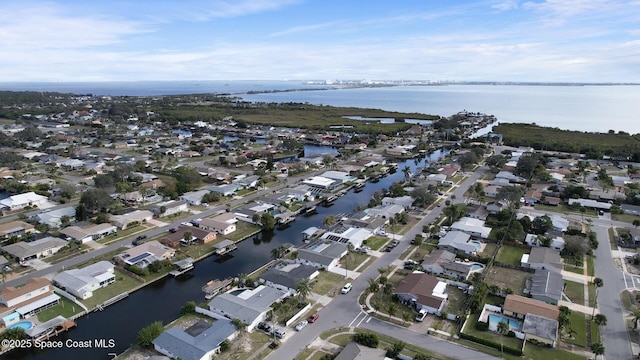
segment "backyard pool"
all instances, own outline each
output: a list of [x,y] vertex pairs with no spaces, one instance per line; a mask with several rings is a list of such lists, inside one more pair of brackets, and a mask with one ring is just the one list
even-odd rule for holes
[[485,268],[485,265],[480,263],[472,263],[470,270],[473,271],[477,271],[481,270]]
[[519,331],[522,325],[522,321],[505,317],[500,315],[493,314],[489,314],[489,328],[492,330],[497,329],[497,327],[500,322],[504,322],[508,323],[509,327],[510,330],[515,331]]
[[476,247],[477,251],[481,251],[482,249],[482,243],[476,240],[472,240],[468,242],[475,247]]
[[30,321],[22,321],[20,322],[19,322],[9,326],[8,329],[22,328],[25,332],[33,327],[33,323]]

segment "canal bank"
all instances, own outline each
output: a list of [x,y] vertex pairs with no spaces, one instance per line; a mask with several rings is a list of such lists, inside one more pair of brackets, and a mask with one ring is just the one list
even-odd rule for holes
[[[63,342],[67,339],[80,340],[91,340],[108,339],[107,344],[113,344],[113,348],[63,348],[43,350],[30,349],[14,351],[3,356],[8,359],[38,359],[42,360],[67,359],[112,359],[111,353],[120,354],[135,343],[137,332],[151,323],[160,320],[166,325],[178,317],[180,308],[188,301],[205,302],[202,286],[212,279],[221,279],[241,273],[249,274],[270,260],[272,250],[281,244],[290,243],[297,246],[302,244],[302,231],[312,226],[320,227],[326,216],[341,213],[350,214],[358,205],[367,205],[373,193],[383,188],[387,188],[394,182],[404,178],[403,172],[399,171],[382,178],[378,183],[369,183],[357,194],[353,189],[337,199],[330,207],[318,206],[317,213],[307,216],[300,216],[286,228],[267,234],[258,234],[238,244],[238,249],[230,256],[222,258],[208,257],[198,262],[192,272],[186,276],[174,278],[166,277],[144,287],[122,300],[110,306],[101,312],[94,312],[77,320],[78,327],[58,337]],[[429,161],[438,161],[445,154],[437,151],[425,159],[413,159],[398,163],[400,169],[408,166],[413,173]]]

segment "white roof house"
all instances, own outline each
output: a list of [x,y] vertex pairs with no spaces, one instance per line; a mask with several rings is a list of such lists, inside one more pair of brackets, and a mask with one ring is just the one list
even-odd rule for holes
[[153,217],[153,212],[146,210],[136,210],[127,214],[119,215],[114,215],[109,218],[109,221],[114,225],[121,229],[125,229],[130,223],[137,222],[142,223],[142,222],[151,220]]
[[115,282],[114,265],[107,261],[101,261],[94,264],[78,269],[67,270],[60,273],[53,277],[52,281],[54,285],[84,300],[93,296],[93,291]]
[[54,254],[63,247],[69,244],[65,240],[58,238],[49,236],[35,241],[29,242],[24,241],[4,246],[1,248],[6,252],[12,255],[12,256],[20,261],[49,256]]
[[319,176],[315,176],[310,178],[305,179],[302,183],[310,186],[315,188],[326,189],[330,189],[336,186],[337,182],[334,180],[325,177]]
[[344,230],[340,232],[335,232],[329,231],[325,232],[320,238],[323,239],[346,244],[350,243],[356,249],[361,247],[364,241],[373,235],[373,233],[370,229],[350,227],[345,227],[340,230]]
[[28,192],[22,194],[14,195],[4,199],[0,200],[0,207],[4,208],[11,211],[24,208],[28,206],[34,206],[39,207],[47,203],[48,198],[45,196],[39,195],[34,192]]
[[438,245],[438,249],[442,249],[457,252],[461,252],[467,254],[472,254],[479,250],[473,244],[469,243],[471,235],[467,233],[459,231],[449,231],[445,236],[439,239]]
[[489,227],[484,226],[485,221],[469,217],[462,217],[461,219],[453,223],[450,228],[453,230],[464,232],[472,236],[487,239],[492,229]]
[[335,171],[331,170],[325,172],[321,175],[322,177],[337,181],[337,182],[342,183],[355,180],[355,177],[349,175],[349,173],[341,171]]
[[186,201],[189,205],[193,205],[196,206],[201,205],[202,198],[207,194],[210,192],[207,190],[200,190],[198,191],[194,191],[185,193],[179,197],[181,198],[179,199]]
[[49,211],[48,211],[37,214],[35,218],[38,222],[42,224],[46,224],[53,228],[59,227],[62,223],[62,218],[66,217],[70,219],[74,219],[76,211],[74,207],[71,206]]

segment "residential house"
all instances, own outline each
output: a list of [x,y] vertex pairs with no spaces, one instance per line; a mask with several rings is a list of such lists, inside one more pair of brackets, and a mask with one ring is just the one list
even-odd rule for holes
[[238,220],[235,214],[230,212],[226,212],[212,218],[205,218],[199,221],[198,226],[202,229],[208,231],[213,231],[225,235],[227,235],[236,231],[236,224]]
[[502,308],[504,314],[510,316],[522,319],[528,314],[532,314],[550,319],[557,319],[559,315],[559,310],[558,306],[546,303],[538,300],[517,295],[510,294],[506,296],[504,304]]
[[558,272],[544,269],[536,269],[536,270],[529,284],[527,291],[531,298],[545,302],[554,305],[558,305],[558,303],[562,298],[562,294],[564,287],[564,283],[562,275]]
[[527,314],[524,319],[522,329],[522,331],[525,335],[524,341],[536,340],[538,343],[546,344],[550,347],[554,348],[558,337],[559,322],[555,319],[551,319],[533,314]]
[[19,237],[23,235],[33,233],[35,230],[34,226],[22,221],[16,220],[0,224],[0,239],[3,239],[15,236]]
[[340,352],[335,358],[335,360],[385,360],[389,358],[386,355],[386,351],[382,349],[373,348],[361,345],[354,342],[349,342]]
[[[181,245],[188,245],[192,242],[209,243],[217,239],[217,236],[215,232],[205,230],[197,227],[189,226],[180,226],[176,232],[167,234],[161,241],[162,244],[172,247],[177,247]],[[188,233],[192,234],[190,240],[186,239],[186,234]]]
[[467,280],[471,272],[472,264],[467,263],[463,262],[446,262],[442,264],[443,274],[449,277],[460,280]]
[[411,196],[407,195],[406,196],[396,197],[383,197],[381,201],[381,206],[398,205],[399,205],[405,208],[403,209],[408,209],[412,206],[413,202],[413,198]]
[[[544,243],[542,239],[544,237],[543,235],[527,234],[525,238],[525,243],[531,247],[540,246],[544,246]],[[561,251],[564,249],[565,243],[564,239],[560,236],[556,236],[550,239],[549,247],[556,250]]]
[[496,198],[501,187],[502,186],[493,185],[489,185],[488,187],[487,185],[484,189],[485,196],[492,198]]
[[238,189],[236,184],[224,184],[222,185],[218,185],[210,186],[206,188],[208,191],[217,193],[223,196],[233,196]]
[[506,205],[501,202],[496,202],[489,202],[486,207],[489,214],[493,214],[494,215],[507,208]]
[[448,296],[445,292],[447,284],[430,275],[422,273],[412,273],[403,278],[394,290],[394,294],[397,295],[401,302],[415,306],[416,310],[425,310],[429,313],[440,315]]
[[463,217],[452,224],[450,227],[451,230],[460,231],[468,234],[474,237],[486,239],[488,238],[492,228],[484,226],[485,222],[482,220],[467,217]]
[[162,244],[157,241],[153,240],[126,250],[114,257],[114,260],[120,264],[135,266],[141,268],[145,268],[150,264],[156,261],[168,260],[175,256],[175,250]]
[[313,176],[302,181],[302,183],[316,189],[323,190],[331,190],[337,187],[339,184],[337,181],[327,178],[320,176]]
[[173,327],[166,330],[153,340],[152,342],[156,351],[173,359],[192,360],[209,360],[214,358],[216,354],[220,352],[221,344],[226,340],[231,340],[237,335],[237,329],[233,322],[224,318],[219,318],[212,323],[202,320],[200,320],[195,324],[184,330],[178,327]]
[[479,250],[473,243],[470,243],[471,236],[469,234],[459,231],[449,231],[445,236],[440,238],[438,244],[438,249],[444,250],[448,250],[454,252],[458,252],[463,253],[469,255],[473,254]]
[[380,217],[376,217],[372,216],[365,212],[361,211],[355,213],[351,215],[348,218],[340,220],[342,224],[349,227],[362,228],[368,229],[374,233],[378,233],[385,225],[387,223],[387,219]]
[[429,174],[426,179],[427,184],[436,185],[436,186],[443,185],[447,178],[445,174]]
[[264,213],[270,212],[276,208],[273,204],[256,202],[254,202],[238,208],[234,210],[234,214],[238,216],[243,217],[249,220],[253,219],[254,215],[261,215]]
[[294,262],[279,262],[263,273],[259,278],[260,282],[264,282],[265,285],[270,286],[287,293],[290,295],[295,295],[298,293],[297,286],[303,281],[315,279],[319,274],[318,268],[313,266],[303,264]]
[[237,177],[232,182],[232,184],[236,186],[238,189],[242,189],[255,188],[257,185],[260,179],[260,177],[256,175],[249,175],[251,176]]
[[54,285],[83,300],[87,299],[93,296],[93,291],[107,286],[116,281],[114,270],[115,266],[111,263],[107,261],[101,261],[82,268],[62,271],[53,277],[52,281]]
[[189,205],[194,206],[198,206],[202,204],[202,198],[211,191],[207,190],[197,190],[199,191],[194,191],[185,193],[179,197],[180,199],[181,200],[186,201]]
[[26,208],[27,207],[40,207],[47,204],[48,200],[46,196],[39,195],[34,192],[28,192],[26,193],[10,196],[4,199],[0,200],[0,209],[3,209],[7,211],[14,211]]
[[347,244],[334,242],[316,241],[298,249],[298,256],[296,261],[301,263],[306,264],[329,271],[337,267],[341,258],[348,254]]
[[2,247],[2,250],[9,254],[17,260],[21,262],[27,260],[46,257],[54,254],[69,243],[65,240],[55,237],[49,236],[38,240],[28,242],[24,241],[8,245]]
[[329,170],[331,171],[326,171],[322,174],[319,176],[330,179],[338,183],[339,184],[344,184],[348,182],[354,181],[356,178],[352,176],[347,172],[337,171]]
[[78,242],[82,244],[94,240],[92,235],[84,231],[81,227],[75,226],[69,226],[60,230],[60,234],[64,235],[67,240],[73,240]]
[[394,218],[398,214],[405,212],[405,208],[403,206],[395,204],[384,206],[380,205],[366,210],[366,213],[373,216],[380,217],[386,219]]
[[44,278],[31,278],[22,286],[18,287],[8,286],[0,290],[0,313],[5,315],[2,319],[5,326],[9,326],[21,320],[32,316],[41,311],[57,305],[61,298],[53,292],[53,288],[50,281]]
[[363,228],[349,227],[339,225],[327,231],[320,237],[323,239],[346,244],[351,244],[355,250],[362,247],[364,241],[369,238],[373,235],[373,231]]
[[521,263],[522,266],[534,269],[544,269],[553,270],[560,273],[563,269],[563,261],[558,250],[545,247],[532,247],[530,254],[524,254]]
[[120,229],[124,230],[132,223],[140,224],[148,221],[153,218],[153,212],[146,210],[136,210],[134,211],[120,215],[113,215],[108,219],[111,223]]
[[444,269],[442,265],[445,263],[454,262],[457,255],[449,251],[441,249],[433,250],[430,254],[424,256],[423,260],[421,264],[423,271],[428,272],[434,274],[440,274],[444,273]]
[[208,303],[209,310],[215,313],[230,319],[240,319],[246,326],[247,331],[251,331],[256,327],[259,322],[264,321],[269,311],[271,311],[273,303],[281,301],[288,296],[286,293],[271,287],[261,285],[253,289],[247,289],[225,293],[217,296]]
[[164,202],[158,203],[148,209],[151,211],[151,212],[160,217],[168,216],[182,212],[187,212],[189,209],[188,203],[183,200],[172,200]]
[[489,213],[484,205],[478,204],[468,204],[466,207],[466,216],[472,218],[481,220],[485,220],[487,216]]
[[54,210],[46,210],[36,215],[35,218],[36,221],[41,224],[45,224],[52,228],[58,228],[63,224],[63,220],[67,220],[72,221],[75,219],[75,214],[76,212],[74,207],[70,206],[68,207],[61,208]]

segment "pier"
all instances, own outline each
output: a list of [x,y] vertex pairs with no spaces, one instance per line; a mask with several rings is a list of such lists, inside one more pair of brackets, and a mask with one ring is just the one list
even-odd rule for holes
[[216,279],[208,282],[202,287],[202,290],[205,294],[205,299],[209,300],[221,293],[229,289],[233,283],[233,278],[229,277],[223,280]]
[[176,277],[185,273],[193,269],[194,267],[194,259],[190,257],[187,258],[179,261],[178,261],[173,264],[176,268],[176,269],[171,271],[169,274],[175,277]]
[[236,244],[232,241],[227,239],[225,239],[214,245],[216,249],[215,252],[216,255],[222,256],[227,254],[234,250],[238,249],[237,248]]

